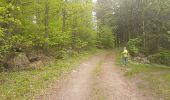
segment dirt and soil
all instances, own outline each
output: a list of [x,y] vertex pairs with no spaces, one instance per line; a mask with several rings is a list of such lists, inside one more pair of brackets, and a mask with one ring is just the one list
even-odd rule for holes
[[[103,53],[95,56],[83,62],[76,67],[75,68],[71,73],[63,77],[54,84],[51,89],[44,94],[40,96],[37,97],[38,100],[150,100],[146,96],[142,96],[142,95],[134,83],[129,81],[124,77],[120,67],[116,66],[114,58],[114,52],[110,52],[108,53]],[[97,67],[100,67],[97,74],[94,72]]]

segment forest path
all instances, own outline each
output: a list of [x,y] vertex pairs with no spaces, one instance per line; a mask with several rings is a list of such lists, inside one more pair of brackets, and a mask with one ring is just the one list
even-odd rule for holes
[[145,99],[141,96],[136,87],[133,83],[128,82],[124,77],[119,68],[114,63],[114,52],[108,52],[110,53],[105,53],[97,55],[85,61],[78,66],[77,66],[76,70],[74,70],[68,75],[64,77],[55,84],[54,85],[50,91],[45,95],[38,97],[38,100],[146,100],[146,97]]

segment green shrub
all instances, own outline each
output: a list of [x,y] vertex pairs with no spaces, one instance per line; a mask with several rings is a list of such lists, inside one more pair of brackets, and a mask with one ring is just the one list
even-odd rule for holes
[[113,48],[114,46],[115,38],[113,33],[112,28],[106,25],[104,26],[100,29],[100,30],[98,34],[97,41],[97,47],[100,48]]
[[133,56],[137,55],[140,51],[140,45],[142,41],[140,38],[133,38],[135,39],[130,39],[127,44],[130,52],[132,56]]
[[170,66],[170,50],[160,50],[160,52],[153,55],[149,56],[149,60],[154,63],[166,65]]

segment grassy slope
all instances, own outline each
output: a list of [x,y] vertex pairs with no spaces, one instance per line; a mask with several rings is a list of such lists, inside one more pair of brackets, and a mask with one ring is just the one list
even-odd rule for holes
[[15,100],[15,99],[19,100],[30,99],[34,99],[36,95],[42,92],[47,88],[56,80],[64,73],[66,73],[70,71],[74,68],[74,66],[81,62],[81,61],[86,59],[93,55],[91,54],[102,52],[98,50],[92,50],[94,51],[86,52],[82,53],[77,56],[74,57],[70,57],[64,60],[59,60],[55,61],[49,65],[45,67],[42,67],[42,68],[29,71],[15,72],[8,72],[0,73],[0,100]]
[[[131,62],[130,63],[127,67],[122,67],[125,73],[125,76],[137,84],[138,87],[143,91],[144,95],[150,95],[154,96],[159,99],[164,100],[170,100],[170,67],[161,65],[151,64],[139,64]],[[116,51],[117,57],[117,64],[120,66],[122,66],[121,61],[120,53],[117,49]]]

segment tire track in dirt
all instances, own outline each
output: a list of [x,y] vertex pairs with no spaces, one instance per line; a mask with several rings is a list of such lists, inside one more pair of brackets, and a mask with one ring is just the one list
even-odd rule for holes
[[[126,79],[125,78],[121,72],[121,71],[114,63],[114,52],[111,52],[107,53],[103,53],[95,56],[82,63],[74,70],[68,75],[62,79],[59,80],[47,93],[37,98],[39,100],[149,100],[141,96],[136,86],[132,83],[131,83]],[[96,71],[96,74],[93,72]]]
[[63,79],[58,82],[51,90],[50,92],[45,95],[38,97],[38,100],[90,100],[89,94],[91,90],[90,85],[91,87],[92,79],[92,72],[96,65],[100,60],[102,57],[103,59],[104,54],[101,54],[89,59],[78,66],[76,70],[73,70],[71,74],[67,76]]
[[148,100],[141,96],[137,89],[135,85],[130,83],[125,79],[123,75],[119,69],[114,63],[114,53],[112,52],[113,53],[109,53],[101,60],[100,64],[101,70],[100,75],[96,76],[95,75],[94,81],[92,86],[93,90],[91,96],[93,95],[92,100]]

